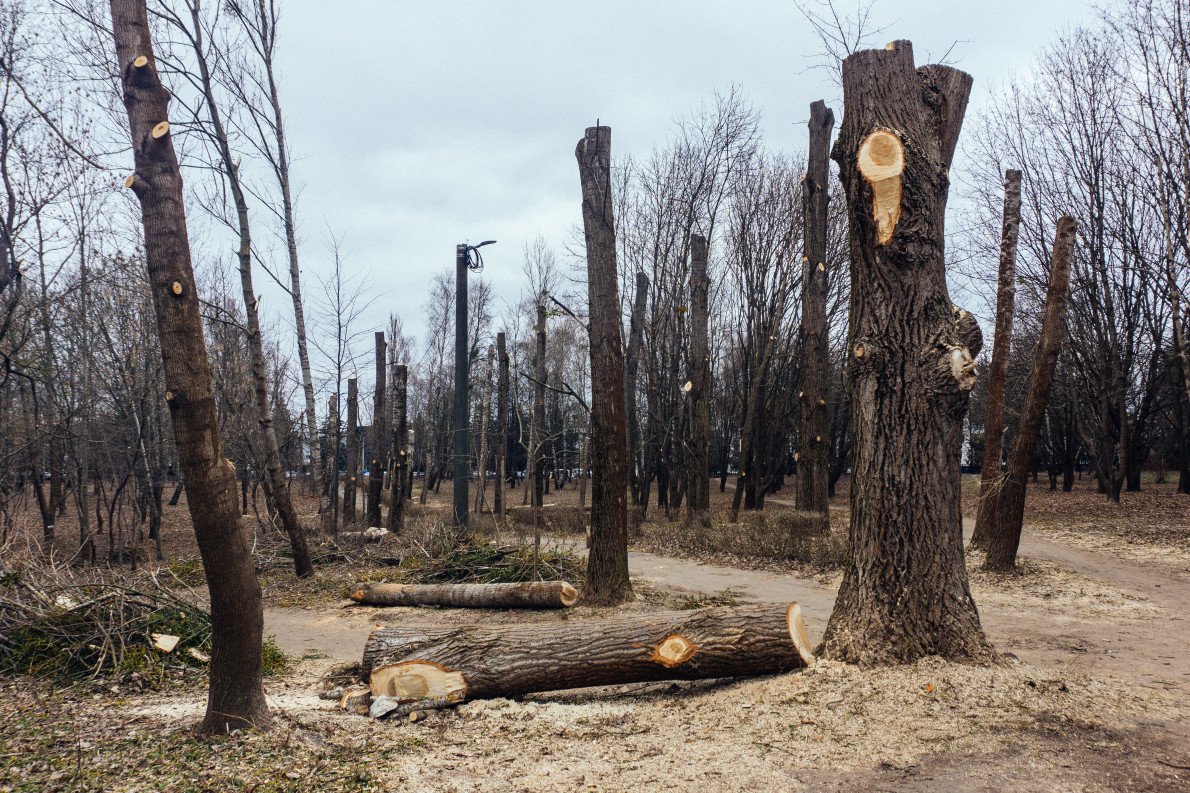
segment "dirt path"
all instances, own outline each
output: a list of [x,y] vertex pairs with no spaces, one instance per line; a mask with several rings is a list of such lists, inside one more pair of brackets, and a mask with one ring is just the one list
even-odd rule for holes
[[[1030,592],[1026,575],[1020,584],[976,578],[974,586],[983,624],[996,647],[1035,665],[1129,677],[1141,685],[1162,688],[1190,688],[1190,655],[1184,652],[1186,614],[1190,614],[1190,584],[1155,570],[1038,538],[1026,532],[1021,551],[1022,558],[1042,560],[1077,574],[1058,582],[1068,590],[1058,594]],[[833,605],[837,582],[825,583],[796,575],[712,565],[686,559],[634,551],[629,553],[630,574],[638,580],[712,595],[730,589],[736,598],[775,602],[801,602],[813,640],[819,639]],[[358,661],[370,629],[407,617],[397,612],[373,609],[324,609],[270,608],[266,610],[266,628],[288,654],[321,657],[345,663]],[[969,534],[972,521],[965,519],[965,528]]]

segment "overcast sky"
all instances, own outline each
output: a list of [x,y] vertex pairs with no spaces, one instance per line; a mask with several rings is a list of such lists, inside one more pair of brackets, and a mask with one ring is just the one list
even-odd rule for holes
[[[838,91],[825,72],[812,68],[820,43],[791,0],[657,0],[523,0],[516,2],[373,0],[290,0],[283,5],[280,67],[282,97],[301,190],[298,208],[306,279],[326,271],[328,227],[343,238],[347,268],[365,278],[376,301],[364,322],[379,328],[390,310],[405,316],[407,332],[421,337],[423,299],[432,273],[452,270],[455,243],[495,238],[500,244],[486,249],[486,273],[502,299],[514,300],[520,289],[522,244],[540,234],[559,248],[581,218],[574,144],[597,118],[613,128],[613,156],[644,155],[667,135],[674,119],[686,115],[716,90],[738,85],[760,113],[766,146],[787,151],[803,149],[809,102],[825,97],[840,115]],[[1093,17],[1085,0],[916,0],[910,2],[883,0],[875,11],[878,23],[888,26],[874,44],[904,37],[913,41],[919,66],[953,48],[950,61],[976,78],[970,113],[986,101],[989,92],[1029,65],[1036,51],[1063,30]]]

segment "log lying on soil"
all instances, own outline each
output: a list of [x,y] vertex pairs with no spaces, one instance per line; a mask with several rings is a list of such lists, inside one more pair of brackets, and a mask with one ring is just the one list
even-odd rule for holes
[[699,679],[767,675],[805,667],[814,662],[800,607],[795,603],[787,606],[768,604],[743,607],[666,612],[612,619],[484,627],[468,626],[434,628],[392,627],[375,630],[368,639],[363,656],[363,669],[369,673],[373,694],[408,702],[512,697],[532,692],[675,679]]
[[378,583],[359,583],[351,594],[351,599],[363,605],[378,606],[439,606],[465,608],[530,608],[543,609],[572,607],[578,599],[578,591],[565,581],[491,584],[465,584],[413,585]]

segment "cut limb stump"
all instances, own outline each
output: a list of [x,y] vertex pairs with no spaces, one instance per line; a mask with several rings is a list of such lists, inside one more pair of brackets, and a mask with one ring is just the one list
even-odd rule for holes
[[534,608],[538,609],[567,608],[573,606],[578,598],[578,591],[566,581],[495,584],[463,584],[419,585],[364,583],[357,585],[351,594],[351,599],[363,605],[376,606],[438,606],[464,608],[488,608],[501,609]]
[[371,633],[362,659],[375,695],[415,701],[448,697],[463,700],[519,696],[527,693],[651,681],[754,676],[779,673],[808,666],[814,661],[800,608],[797,604],[769,605],[666,612],[624,618],[480,627],[470,626],[436,628],[388,627]]

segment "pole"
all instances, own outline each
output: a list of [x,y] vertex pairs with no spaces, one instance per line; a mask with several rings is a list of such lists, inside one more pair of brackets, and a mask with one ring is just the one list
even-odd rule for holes
[[468,528],[469,518],[469,476],[468,451],[469,442],[467,317],[468,309],[468,246],[460,243],[456,248],[456,327],[455,350],[455,395],[453,430],[454,435],[453,486],[454,527],[460,534]]

